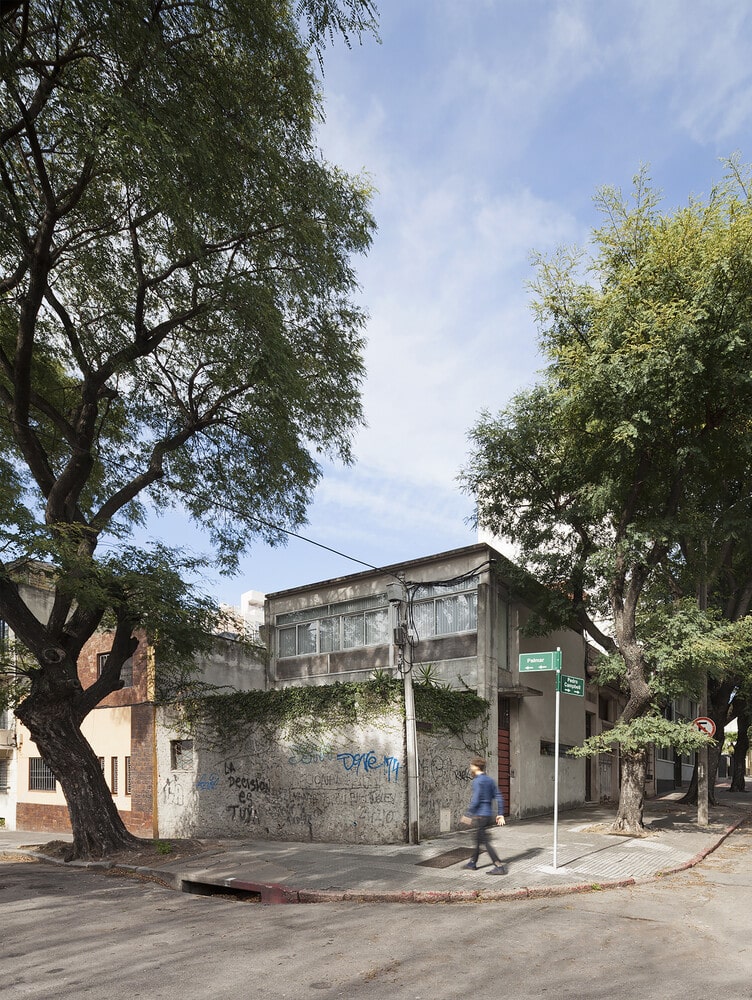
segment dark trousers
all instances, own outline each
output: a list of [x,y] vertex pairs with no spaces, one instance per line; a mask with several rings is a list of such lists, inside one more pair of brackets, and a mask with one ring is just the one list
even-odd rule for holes
[[500,865],[501,861],[494,848],[489,836],[489,829],[495,826],[495,818],[487,816],[474,817],[476,840],[474,853],[471,859],[472,863],[477,863],[480,854],[482,850],[486,850],[495,866]]

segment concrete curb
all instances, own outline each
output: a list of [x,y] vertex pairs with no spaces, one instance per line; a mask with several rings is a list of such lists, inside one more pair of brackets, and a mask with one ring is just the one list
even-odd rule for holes
[[705,848],[686,862],[674,868],[656,872],[655,875],[650,877],[650,880],[655,880],[690,869],[698,864],[716,850],[727,838],[731,834],[748,820],[748,815],[743,815],[728,826],[724,830],[716,842]]
[[750,814],[746,813],[725,828],[716,840],[687,861],[673,868],[658,871],[651,875],[598,882],[576,883],[567,885],[519,887],[507,890],[365,890],[338,890],[294,888],[280,883],[258,882],[231,877],[215,881],[159,869],[102,861],[76,861],[66,862],[40,852],[21,849],[4,852],[63,866],[105,871],[116,869],[126,874],[134,873],[158,880],[161,884],[176,891],[191,891],[185,887],[190,884],[258,894],[261,903],[269,905],[354,902],[359,903],[410,903],[415,904],[508,902],[518,900],[537,899],[618,889],[659,881],[669,876],[695,867],[716,850],[733,832],[750,819]]

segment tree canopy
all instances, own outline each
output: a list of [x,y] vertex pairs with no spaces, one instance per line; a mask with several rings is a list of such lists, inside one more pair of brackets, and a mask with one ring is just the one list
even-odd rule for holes
[[[654,716],[656,662],[640,620],[657,600],[669,603],[687,594],[675,586],[680,574],[697,591],[704,579],[701,558],[711,533],[725,552],[727,598],[742,616],[749,612],[749,578],[734,577],[729,559],[749,542],[744,528],[752,494],[752,218],[748,172],[731,163],[728,177],[705,201],[694,199],[676,211],[664,213],[644,171],[636,177],[631,202],[611,188],[597,195],[604,223],[593,232],[593,248],[560,251],[553,259],[538,259],[534,303],[546,365],[538,384],[517,396],[498,416],[485,411],[471,432],[473,451],[461,478],[465,489],[477,498],[477,519],[498,534],[514,539],[526,567],[548,586],[548,600],[539,612],[548,624],[575,621],[620,663],[629,698],[621,722]],[[627,769],[618,822],[629,829],[641,823],[641,754],[622,747]],[[656,721],[656,739],[665,739],[665,725]]]
[[[133,630],[146,621],[137,579],[165,568],[163,553],[150,561],[124,542],[148,511],[180,503],[210,533],[221,568],[229,571],[254,536],[279,543],[282,529],[301,524],[325,454],[349,462],[351,435],[361,421],[363,313],[355,302],[354,256],[367,250],[373,233],[369,184],[325,162],[315,143],[324,105],[309,52],[340,34],[353,38],[375,30],[375,7],[369,0],[259,0],[86,0],[25,0],[3,11],[0,44],[0,448],[0,613],[36,659],[29,695],[18,710],[55,772],[63,767],[43,737],[47,709],[65,702],[76,725],[91,705],[77,688],[76,659],[83,643],[109,613],[117,623],[113,650],[98,698],[118,686],[119,666],[130,653]],[[42,557],[55,567],[57,588],[49,622],[39,623],[25,606],[11,573],[13,560]],[[104,558],[96,551],[104,535],[114,547]]]

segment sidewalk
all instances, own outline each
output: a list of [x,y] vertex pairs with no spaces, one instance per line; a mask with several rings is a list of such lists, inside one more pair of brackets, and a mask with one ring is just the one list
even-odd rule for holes
[[[553,820],[551,816],[510,822],[493,833],[495,846],[510,870],[507,876],[488,875],[489,859],[483,855],[477,872],[462,869],[471,852],[471,833],[455,832],[414,845],[353,845],[229,840],[207,841],[207,852],[186,859],[160,862],[157,870],[118,865],[162,880],[175,889],[206,894],[216,891],[254,897],[269,903],[356,901],[433,902],[476,901],[535,897],[630,885],[696,865],[752,814],[752,794],[730,793],[722,787],[716,789],[717,806],[711,808],[709,826],[698,828],[696,809],[679,804],[680,791],[645,803],[646,837],[615,836],[606,832],[616,812],[613,804],[589,806],[559,814],[556,865],[553,869]],[[59,834],[0,831],[0,851],[18,852],[22,845],[41,845],[31,854],[44,859],[44,841],[66,839]]]

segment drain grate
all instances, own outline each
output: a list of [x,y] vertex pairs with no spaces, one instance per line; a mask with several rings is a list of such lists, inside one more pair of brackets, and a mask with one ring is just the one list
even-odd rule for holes
[[444,853],[422,861],[416,865],[434,868],[444,868],[449,867],[459,862],[468,860],[472,855],[472,849],[463,847],[453,849]]
[[221,884],[205,883],[183,880],[182,885],[182,891],[191,894],[206,896],[212,896],[229,900],[239,900],[247,902],[261,902],[262,896],[261,891],[230,887]]

